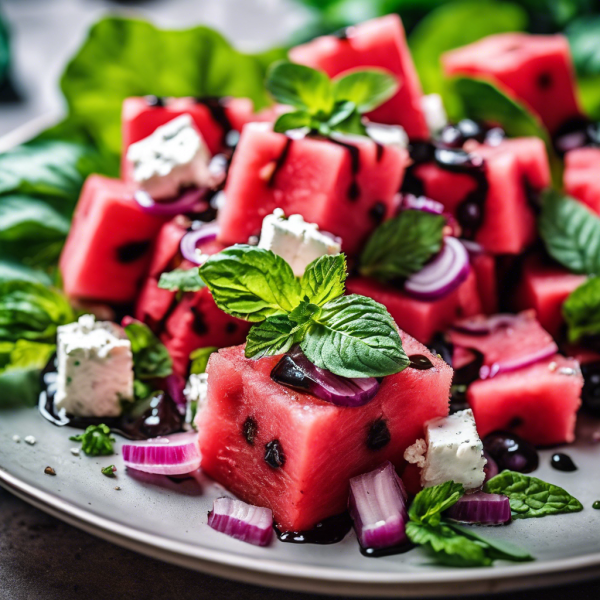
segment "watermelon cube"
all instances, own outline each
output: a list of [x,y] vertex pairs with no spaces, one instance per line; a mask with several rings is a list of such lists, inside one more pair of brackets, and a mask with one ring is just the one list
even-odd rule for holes
[[[460,321],[448,334],[454,349],[453,363],[455,368],[459,368],[469,361],[468,357],[474,349],[483,355],[482,377],[487,366],[486,378],[477,379],[468,386],[466,396],[475,416],[478,430],[481,437],[498,430],[511,431],[536,445],[544,446],[574,441],[576,414],[579,407],[583,381],[578,362],[555,353],[557,348],[551,337],[536,320],[533,311],[528,311],[515,315],[497,316]],[[494,374],[497,365],[502,365],[504,369]]]
[[484,78],[489,80],[500,88],[508,95],[522,102],[539,117],[552,134],[568,121],[580,117],[582,113],[576,94],[576,86],[568,40],[563,35],[534,35],[522,33],[505,33],[490,36],[466,46],[448,52],[441,57],[446,75],[463,75]]
[[520,310],[527,309],[533,309],[541,326],[554,336],[558,336],[563,325],[562,306],[567,297],[586,280],[586,276],[573,274],[559,265],[537,256],[531,256],[525,260],[517,293],[517,305]]
[[405,449],[423,435],[424,423],[433,418],[447,415],[452,369],[406,333],[401,333],[407,355],[421,354],[427,356],[434,366],[428,370],[408,368],[398,374],[384,378],[376,397],[366,405],[353,408],[341,407],[282,386],[271,379],[270,374],[280,357],[253,360],[245,358],[243,346],[221,350],[210,357],[208,368],[208,396],[206,404],[196,417],[203,471],[246,502],[272,509],[280,530],[295,531],[308,530],[325,518],[344,512],[347,505],[350,478],[366,472],[389,460],[396,466],[404,465],[403,454]]
[[366,277],[354,277],[347,280],[347,292],[362,295],[372,298],[385,306],[400,328],[422,343],[428,343],[437,332],[444,330],[456,320],[462,317],[477,315],[483,311],[477,287],[477,282],[475,274],[472,270],[466,280],[455,290],[443,297],[432,301],[427,301],[414,298],[398,288]]
[[422,89],[406,42],[404,29],[399,15],[389,15],[371,20],[347,29],[345,37],[324,36],[290,50],[289,55],[292,61],[325,71],[331,77],[350,70],[372,67],[377,67],[391,72],[398,80],[400,87],[397,93],[389,100],[368,115],[371,120],[382,123],[401,125],[406,131],[411,140],[424,140],[429,138],[429,132],[422,106]]
[[495,256],[484,253],[477,253],[470,256],[471,267],[475,275],[478,293],[481,301],[482,311],[485,314],[492,314],[498,311],[498,288]]
[[598,175],[600,171],[600,148],[592,147],[586,147],[573,150],[567,153],[565,157],[564,185],[566,193],[578,199],[589,207],[595,213],[600,214],[600,179]]
[[401,183],[407,156],[406,151],[390,146],[380,146],[366,137],[356,136],[339,141],[311,138],[293,139],[273,131],[268,123],[249,123],[244,128],[230,167],[225,190],[226,202],[219,213],[218,220],[220,227],[219,240],[225,244],[247,243],[249,238],[260,233],[263,218],[279,207],[287,214],[300,214],[308,222],[315,223],[323,230],[342,237],[342,250],[350,254],[356,253],[374,229],[387,217],[391,217],[394,206],[394,197]]
[[166,218],[149,215],[143,211],[133,197],[134,188],[132,184],[92,174],[85,182],[73,219],[72,226],[59,262],[65,292],[70,298],[115,303],[126,303],[134,300],[148,270],[153,242]]

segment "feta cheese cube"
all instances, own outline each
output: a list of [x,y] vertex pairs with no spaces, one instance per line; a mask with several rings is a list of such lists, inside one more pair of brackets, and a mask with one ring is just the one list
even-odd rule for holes
[[94,315],[83,315],[76,323],[58,327],[57,352],[58,365],[57,386],[54,403],[57,410],[63,410],[72,415],[86,417],[118,417],[122,411],[121,401],[133,401],[133,360],[130,342],[122,328],[112,322],[96,322]]
[[319,232],[317,224],[306,223],[301,215],[292,215],[287,219],[282,209],[276,209],[271,215],[267,215],[263,221],[260,240],[258,247],[270,250],[284,259],[289,263],[296,276],[302,276],[307,266],[313,261],[321,256],[339,254],[341,250],[340,240]]
[[212,178],[209,167],[211,155],[205,142],[189,114],[183,114],[156,129],[150,136],[131,145],[127,151],[127,160],[132,163],[134,180],[155,200],[165,199],[175,197],[182,187],[193,185],[201,187],[211,184]]
[[426,440],[419,440],[405,451],[404,458],[410,463],[416,464],[422,468],[421,481],[423,487],[430,487],[450,481],[462,484],[465,489],[475,489],[481,487],[485,477],[484,468],[487,461],[483,455],[483,445],[477,432],[472,410],[468,409],[449,416],[435,419],[426,423]]
[[390,125],[370,122],[366,124],[366,130],[369,137],[374,141],[385,146],[393,146],[402,149],[408,149],[409,140],[405,130],[400,125]]
[[438,94],[430,94],[422,97],[421,101],[421,105],[429,131],[430,131],[431,135],[436,135],[448,124],[448,120],[441,96]]

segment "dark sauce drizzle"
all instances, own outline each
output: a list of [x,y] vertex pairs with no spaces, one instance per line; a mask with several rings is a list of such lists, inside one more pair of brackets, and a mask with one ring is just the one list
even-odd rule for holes
[[350,158],[352,178],[350,185],[347,192],[347,198],[351,201],[357,200],[361,193],[360,188],[357,182],[356,177],[360,169],[360,150],[354,145],[331,138],[329,141],[344,148],[348,151]]
[[272,188],[275,184],[277,175],[284,165],[287,159],[293,140],[293,139],[288,137],[281,153],[275,162],[275,166],[271,175],[267,183],[267,187]]
[[360,551],[363,556],[372,558],[376,558],[406,553],[416,547],[413,543],[409,542],[404,543],[385,548],[364,548],[359,544]]
[[327,518],[316,525],[313,529],[304,531],[281,531],[276,525],[274,528],[277,536],[280,541],[289,543],[302,544],[310,543],[312,544],[327,545],[336,543],[342,541],[352,527],[352,521],[348,512],[347,512]]
[[228,99],[226,98],[214,96],[206,96],[204,97],[196,97],[196,102],[206,107],[210,113],[213,120],[219,125],[222,130],[222,139],[221,137],[222,146],[226,147],[231,146],[230,133],[234,130],[226,110]]
[[554,453],[551,458],[551,466],[555,469],[564,472],[572,472],[577,470],[577,467],[569,455],[562,453]]

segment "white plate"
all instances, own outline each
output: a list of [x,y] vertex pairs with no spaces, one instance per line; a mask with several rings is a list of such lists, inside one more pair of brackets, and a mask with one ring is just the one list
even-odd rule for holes
[[[593,501],[600,498],[600,446],[591,443],[591,432],[600,422],[588,423],[580,427],[579,443],[566,449],[580,469],[573,473],[560,473],[549,466],[550,451],[541,452],[541,465],[535,475],[565,488],[582,501],[586,509],[581,513],[514,522],[507,528],[487,528],[484,535],[510,540],[530,551],[538,561],[521,564],[499,563],[493,568],[453,569],[431,565],[420,549],[401,555],[375,559],[361,556],[353,531],[343,542],[329,546],[297,545],[275,541],[271,547],[259,548],[231,539],[210,529],[206,523],[213,499],[223,493],[223,489],[208,480],[174,483],[166,478],[151,476],[146,480],[134,477],[123,466],[118,439],[116,456],[95,458],[73,456],[69,449],[76,445],[67,438],[76,430],[56,427],[44,420],[35,409],[0,411],[0,484],[28,502],[49,513],[100,537],[150,556],[209,573],[257,584],[307,591],[348,595],[413,596],[484,593],[573,581],[600,575],[600,512],[591,508]],[[102,476],[100,469],[110,464],[117,465],[117,479]],[[38,442],[31,447],[22,440],[32,434]],[[43,473],[46,466],[55,468],[56,478]],[[20,444],[11,440],[15,433],[21,437]]]

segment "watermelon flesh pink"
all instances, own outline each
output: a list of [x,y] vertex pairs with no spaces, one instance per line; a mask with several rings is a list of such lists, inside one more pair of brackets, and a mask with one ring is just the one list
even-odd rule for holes
[[446,76],[463,75],[487,79],[498,86],[508,95],[522,102],[539,117],[552,134],[564,124],[583,115],[576,96],[576,85],[568,41],[563,35],[534,35],[522,33],[504,33],[490,36],[466,46],[450,51],[443,55],[442,60]]
[[485,314],[492,314],[498,311],[498,291],[496,265],[496,261],[493,256],[485,253],[481,253],[470,256],[471,267],[475,275],[479,297],[481,301],[482,311]]
[[274,133],[268,123],[250,123],[244,127],[230,167],[225,190],[226,202],[219,213],[218,220],[220,227],[219,240],[227,245],[248,242],[249,237],[260,233],[263,218],[277,208],[282,208],[286,215],[301,214],[307,222],[316,223],[321,229],[341,237],[343,250],[350,254],[356,253],[381,221],[392,215],[395,195],[401,183],[407,158],[406,151],[390,146],[381,146],[365,137],[345,138],[342,143],[314,138],[292,139],[282,134]]
[[471,271],[466,280],[455,290],[440,299],[429,301],[413,298],[400,289],[365,277],[355,277],[347,280],[347,289],[348,293],[363,295],[371,298],[384,305],[395,320],[399,327],[422,343],[428,343],[437,332],[444,330],[456,320],[462,317],[471,316],[481,313],[482,309],[481,301],[477,289],[475,274]]
[[421,105],[422,93],[421,86],[406,42],[404,28],[398,15],[388,15],[368,21],[346,30],[347,37],[324,36],[291,49],[289,55],[292,61],[325,71],[331,77],[347,71],[360,68],[377,67],[391,72],[398,80],[400,87],[396,95],[368,115],[370,119],[376,122],[401,125],[406,131],[411,140],[424,140],[429,138],[429,132]]
[[567,194],[576,198],[588,206],[595,214],[600,214],[600,148],[587,147],[570,151],[565,156],[564,186]]
[[[350,478],[368,471],[389,460],[396,466],[404,465],[403,451],[423,434],[424,423],[435,417],[447,415],[449,389],[453,369],[407,334],[401,334],[407,355],[423,354],[435,365],[429,370],[406,369],[400,373],[385,378],[375,398],[367,404],[356,408],[340,407],[280,385],[271,380],[270,374],[280,357],[269,357],[257,361],[244,358],[244,346],[223,349],[211,356],[208,367],[208,397],[205,408],[196,416],[203,471],[244,501],[272,509],[279,529],[296,531],[308,530],[325,518],[346,510]],[[279,461],[268,464],[264,458],[269,449],[277,449]]]
[[73,219],[72,226],[59,262],[65,292],[70,298],[115,303],[126,303],[134,301],[149,267],[152,245],[166,218],[149,215],[143,211],[133,197],[134,188],[131,184],[97,175],[91,175],[85,182]]

